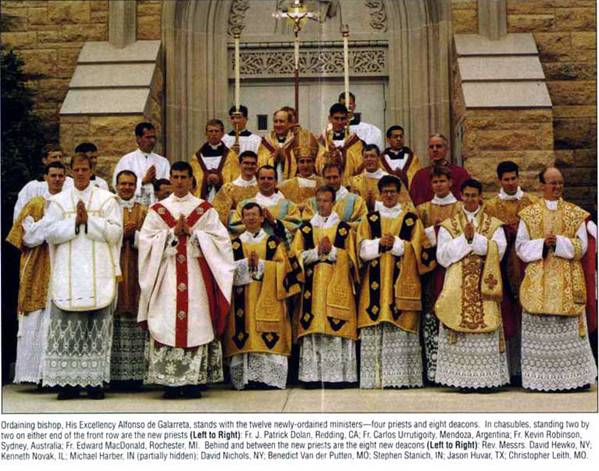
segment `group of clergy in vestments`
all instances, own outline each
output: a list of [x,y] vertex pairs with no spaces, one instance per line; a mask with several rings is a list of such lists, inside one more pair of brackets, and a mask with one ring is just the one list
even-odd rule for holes
[[[89,398],[104,398],[104,384],[128,389],[145,383],[165,386],[165,398],[198,398],[205,384],[225,381],[225,369],[234,388],[282,388],[297,379],[307,387],[404,388],[436,383],[468,390],[496,388],[516,381],[529,389],[549,391],[581,388],[595,383],[597,371],[588,336],[597,327],[594,309],[594,266],[585,255],[597,236],[586,211],[562,200],[563,178],[557,169],[549,168],[540,173],[542,199],[520,190],[517,164],[503,161],[497,168],[500,193],[482,206],[482,185],[460,167],[448,163],[448,139],[438,134],[428,138],[429,167],[421,167],[418,157],[404,143],[403,128],[392,125],[385,134],[389,145],[381,154],[375,126],[354,122],[362,136],[352,132],[347,108],[339,102],[330,108],[329,127],[319,139],[298,125],[293,108],[284,108],[273,114],[273,131],[263,139],[246,130],[247,108],[229,111],[235,130],[225,136],[223,122],[211,119],[206,126],[206,141],[190,161],[171,164],[153,151],[157,132],[149,122],[136,126],[137,150],[123,157],[114,170],[115,195],[93,183],[95,161],[82,151],[71,159],[72,184],[63,190],[66,169],[59,161],[46,165],[44,192],[28,201],[19,212],[8,240],[22,251],[16,382],[35,382],[59,387],[59,399],[77,398],[85,388]],[[155,182],[169,180],[171,195],[159,200],[154,192]]]

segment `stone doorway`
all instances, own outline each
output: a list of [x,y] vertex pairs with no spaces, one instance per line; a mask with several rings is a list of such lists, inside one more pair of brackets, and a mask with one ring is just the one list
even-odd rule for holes
[[[294,96],[294,83],[289,81],[245,82],[241,88],[241,94],[244,103],[249,109],[248,128],[262,136],[266,135],[272,128],[272,115],[274,110],[286,105],[293,106]],[[336,102],[339,94],[343,91],[343,79],[331,79],[324,81],[303,81],[300,90],[300,120],[304,128],[308,129],[317,136],[326,128],[329,106]],[[384,131],[386,127],[385,119],[386,85],[385,80],[377,80],[355,81],[350,88],[357,98],[357,111],[361,113],[362,120],[375,125]],[[229,100],[232,104],[234,98],[233,84],[229,91]]]
[[[326,19],[321,23],[309,22],[301,33],[303,93],[306,100],[322,100],[319,106],[310,107],[307,117],[300,109],[300,123],[319,133],[331,100],[342,90],[342,41],[340,23],[350,24],[350,88],[376,87],[362,92],[368,99],[358,98],[358,110],[363,110],[371,96],[376,97],[379,113],[363,118],[383,128],[396,123],[405,127],[409,145],[421,156],[426,156],[426,138],[432,132],[442,132],[449,135],[450,127],[449,71],[450,37],[449,2],[442,0],[356,0],[326,1],[306,0],[313,10],[318,8]],[[292,50],[291,33],[287,26],[272,17],[272,12],[289,0],[179,0],[163,2],[163,42],[165,58],[166,106],[166,155],[171,160],[188,159],[203,141],[203,128],[206,121],[214,117],[226,120],[228,108],[232,105],[231,92],[233,38],[229,31],[236,26],[243,26],[242,41],[242,78],[246,92],[258,93],[261,84],[276,84],[281,94],[287,94],[285,87],[292,83]],[[258,95],[243,96],[241,102],[258,102]],[[267,108],[269,117],[280,104],[276,102]]]

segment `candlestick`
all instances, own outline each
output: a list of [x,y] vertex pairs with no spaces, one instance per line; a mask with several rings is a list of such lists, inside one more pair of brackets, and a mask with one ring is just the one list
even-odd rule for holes
[[240,109],[240,37],[239,33],[235,33],[234,37],[235,45],[235,93],[234,91],[235,99],[235,108],[238,113]]

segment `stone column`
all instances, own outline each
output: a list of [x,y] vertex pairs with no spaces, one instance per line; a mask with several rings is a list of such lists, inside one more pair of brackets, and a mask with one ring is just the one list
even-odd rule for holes
[[115,47],[119,48],[123,48],[136,41],[136,2],[128,0],[111,0],[109,3],[109,43]]
[[499,39],[507,34],[507,9],[506,0],[478,0],[478,10],[479,34],[493,40]]

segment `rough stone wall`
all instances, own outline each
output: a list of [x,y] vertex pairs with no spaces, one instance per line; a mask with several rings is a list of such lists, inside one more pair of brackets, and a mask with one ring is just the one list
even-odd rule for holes
[[162,0],[138,0],[137,5],[137,39],[142,40],[161,40],[161,26]]
[[[596,16],[594,0],[507,0],[507,23],[508,33],[532,33],[536,41],[553,106],[552,120],[554,157],[557,165],[562,168],[566,181],[566,198],[589,209],[596,209],[597,128],[596,115]],[[455,33],[478,33],[477,0],[452,0],[453,28]],[[524,114],[530,119],[538,114],[532,110]],[[542,151],[537,147],[530,151]],[[504,119],[510,120],[508,113]]]
[[554,159],[554,141],[552,117],[552,109],[466,109],[461,89],[461,80],[457,64],[452,66],[452,120],[463,136],[461,151],[465,166],[472,175],[483,183],[486,197],[492,196],[498,189],[496,181],[496,165],[503,160],[512,160],[520,166],[521,184],[525,190],[535,192],[539,190],[537,178],[538,172]]
[[596,199],[596,161],[597,157],[596,112],[596,16],[594,0],[544,0],[508,1],[508,32],[531,32],[535,37],[553,106],[553,122],[556,164],[562,168],[566,182],[566,198],[584,206],[588,209],[593,209]]
[[[1,34],[2,42],[16,51],[25,62],[25,71],[30,74],[41,76],[31,81],[32,88],[37,92],[36,109],[49,126],[48,141],[58,141],[59,110],[66,95],[69,83],[75,68],[78,55],[85,41],[103,41],[108,39],[108,0],[2,0],[1,14],[15,18],[8,31]],[[66,147],[67,153],[73,149]]]
[[71,151],[79,142],[92,140],[98,147],[99,151],[97,173],[111,183],[113,169],[121,156],[135,149],[136,145],[134,130],[136,124],[144,120],[143,115],[136,115],[80,116],[72,115],[62,116],[60,123],[60,139],[62,147]]

